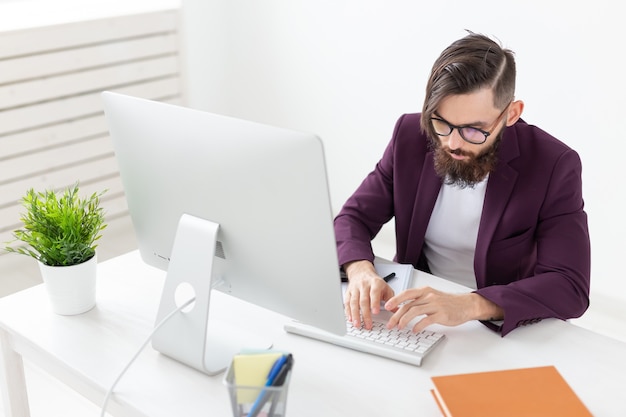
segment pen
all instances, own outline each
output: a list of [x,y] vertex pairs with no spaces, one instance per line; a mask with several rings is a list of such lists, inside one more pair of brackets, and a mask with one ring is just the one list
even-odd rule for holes
[[276,360],[269,373],[266,382],[266,386],[271,386],[274,382],[283,367],[287,362],[289,355],[282,355]]
[[388,276],[383,277],[383,280],[386,282],[388,282],[395,277],[396,274],[393,272],[387,275]]
[[[273,386],[277,378],[290,360],[291,354],[280,356],[275,362],[268,374],[265,385],[267,387]],[[253,404],[253,405],[248,414],[248,417],[253,417],[257,416],[269,398],[271,393],[264,389],[261,392]]]
[[[273,386],[282,386],[285,382],[287,375],[291,369],[293,364],[293,358],[290,353],[287,361],[280,371],[275,380]],[[282,392],[275,392],[271,394],[277,396],[272,401],[272,403],[268,412],[268,417],[274,417],[277,404],[280,400],[280,395],[281,397]]]
[[342,270],[340,270],[341,283],[342,282],[348,282],[348,280],[346,272]]

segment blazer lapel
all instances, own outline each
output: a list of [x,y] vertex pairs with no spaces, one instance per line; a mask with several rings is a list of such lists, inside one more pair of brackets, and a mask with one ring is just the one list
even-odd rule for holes
[[442,183],[440,179],[435,172],[432,152],[428,152],[425,158],[417,191],[415,195],[416,200],[413,206],[413,211],[411,220],[407,245],[407,259],[410,259],[413,264],[417,263],[421,255],[424,238],[431,214],[437,199]]
[[474,267],[478,288],[486,286],[486,266],[487,252],[498,224],[510,197],[518,177],[518,171],[511,167],[509,162],[519,156],[518,139],[514,129],[508,128],[502,140],[498,166],[489,176],[479,228],[474,259]]

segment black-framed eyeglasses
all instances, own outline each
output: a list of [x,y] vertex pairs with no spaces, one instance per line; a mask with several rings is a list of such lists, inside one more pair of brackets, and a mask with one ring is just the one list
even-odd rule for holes
[[439,136],[448,136],[452,133],[454,129],[457,129],[462,139],[469,143],[478,145],[483,144],[492,133],[493,131],[493,126],[499,123],[503,115],[504,115],[510,104],[510,102],[500,114],[496,120],[492,125],[492,130],[488,131],[467,125],[462,125],[458,126],[452,124],[440,117],[431,117],[430,119],[434,132]]

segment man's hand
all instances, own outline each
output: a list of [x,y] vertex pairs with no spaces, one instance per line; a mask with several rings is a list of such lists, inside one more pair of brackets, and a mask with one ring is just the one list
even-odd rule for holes
[[473,320],[488,320],[501,319],[505,316],[502,308],[476,293],[452,294],[442,292],[429,287],[407,289],[388,300],[385,305],[385,309],[394,312],[387,325],[388,328],[404,328],[414,319],[420,316],[424,316],[412,327],[412,332],[418,332],[435,323],[448,326],[455,326]]
[[349,281],[344,297],[344,305],[346,317],[356,327],[361,327],[361,315],[365,329],[372,329],[372,314],[379,314],[381,301],[386,301],[393,297],[394,292],[391,288],[377,273],[372,263],[368,261],[364,260],[349,263],[343,266]]

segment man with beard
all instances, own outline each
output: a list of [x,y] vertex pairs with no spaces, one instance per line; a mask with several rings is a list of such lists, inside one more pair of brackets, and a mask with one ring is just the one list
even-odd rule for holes
[[[378,314],[382,305],[394,313],[387,326],[402,328],[416,318],[413,330],[417,332],[434,323],[451,326],[477,319],[504,335],[518,327],[551,317],[563,320],[581,316],[589,305],[590,271],[590,242],[582,195],[581,162],[576,152],[544,131],[521,120],[523,102],[514,98],[516,70],[513,53],[484,35],[470,33],[445,49],[435,63],[428,81],[422,114],[405,114],[398,120],[391,140],[378,164],[348,200],[334,221],[340,264],[347,274],[349,282],[344,301],[346,316],[355,325],[371,329],[372,314]],[[448,294],[429,287],[411,289],[396,295],[374,269],[371,242],[383,225],[395,217],[396,261],[470,287],[473,291],[462,294]]]

